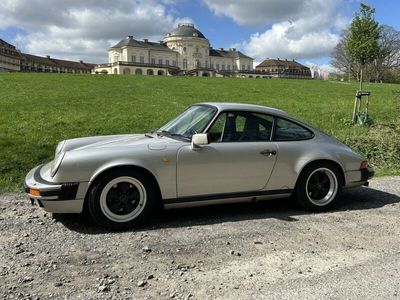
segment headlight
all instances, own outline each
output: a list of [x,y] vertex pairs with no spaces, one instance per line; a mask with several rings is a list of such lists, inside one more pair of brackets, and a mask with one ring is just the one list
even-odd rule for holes
[[62,151],[65,144],[65,140],[60,142],[59,142],[56,149],[55,153],[55,157],[56,156],[62,152],[60,151]]
[[57,172],[64,157],[65,153],[66,152],[63,152],[55,157],[53,163],[51,167],[50,173],[51,177],[54,177]]
[[55,155],[52,166],[51,167],[50,173],[51,177],[54,177],[62,161],[65,154],[65,152],[63,152],[63,149],[65,144],[65,140],[60,142],[59,142],[55,151]]

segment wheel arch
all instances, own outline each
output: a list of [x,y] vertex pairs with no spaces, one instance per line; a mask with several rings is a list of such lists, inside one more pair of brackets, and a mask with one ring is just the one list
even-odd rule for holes
[[101,177],[105,175],[113,172],[117,170],[119,171],[123,170],[130,171],[138,171],[144,173],[151,180],[153,185],[156,190],[157,198],[157,202],[161,203],[162,198],[161,191],[159,184],[154,174],[149,170],[141,166],[133,164],[118,164],[120,165],[115,165],[104,168],[94,174],[91,178],[86,192],[85,197],[84,205],[86,206],[87,204],[87,199],[90,193],[90,191],[93,186]]
[[344,187],[346,184],[345,180],[346,181],[344,172],[343,167],[340,163],[334,160],[330,159],[318,159],[316,160],[310,161],[303,165],[299,172],[297,173],[299,174],[296,181],[296,187],[299,180],[299,179],[304,171],[305,170],[309,167],[315,164],[322,163],[328,163],[334,165],[339,171],[342,178],[342,182]]

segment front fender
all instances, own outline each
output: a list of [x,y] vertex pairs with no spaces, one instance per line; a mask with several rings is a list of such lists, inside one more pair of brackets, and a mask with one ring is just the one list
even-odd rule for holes
[[130,166],[133,167],[137,167],[142,168],[148,171],[156,178],[157,178],[156,174],[155,174],[154,170],[150,170],[144,163],[139,160],[127,159],[119,159],[115,160],[109,161],[98,167],[93,173],[89,181],[91,182],[95,181],[98,176],[103,173],[113,168]]

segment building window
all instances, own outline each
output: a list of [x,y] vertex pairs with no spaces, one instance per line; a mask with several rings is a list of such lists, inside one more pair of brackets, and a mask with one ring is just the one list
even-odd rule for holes
[[230,69],[230,65],[227,65],[227,70],[230,71],[231,67]]
[[242,70],[245,70],[245,65],[242,65]]
[[131,59],[132,62],[136,62],[136,56],[132,56]]
[[159,65],[162,65],[163,62],[162,59],[159,59],[158,62]]
[[145,57],[144,56],[140,56],[140,63],[144,63]]
[[183,52],[186,53],[187,49],[186,47],[183,47]]
[[151,58],[151,64],[155,64],[156,61],[155,58]]
[[117,54],[115,57],[114,55],[114,62],[118,62],[119,58]]
[[248,70],[251,70],[250,65],[247,66]]
[[213,63],[210,63],[210,68],[213,69],[214,67]]
[[225,70],[225,66],[226,65],[222,64],[221,69],[224,70]]
[[165,63],[167,64],[165,65],[170,65],[170,61],[167,59]]
[[220,66],[217,62],[216,67],[217,68],[215,69],[220,70]]
[[173,67],[174,66],[176,66],[176,61],[174,59],[172,62]]
[[197,46],[196,48],[196,53],[200,52],[199,51],[199,48]]
[[187,69],[187,59],[183,59],[182,65],[183,69]]

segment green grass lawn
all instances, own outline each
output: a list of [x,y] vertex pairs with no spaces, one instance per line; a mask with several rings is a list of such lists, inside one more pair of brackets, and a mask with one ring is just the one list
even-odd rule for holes
[[146,132],[159,127],[193,103],[211,101],[226,101],[252,103],[275,107],[286,111],[295,116],[332,134],[367,156],[376,167],[380,175],[399,174],[399,135],[398,112],[392,94],[392,90],[400,90],[400,85],[378,84],[366,84],[365,88],[372,92],[370,107],[370,113],[376,125],[370,128],[355,128],[348,125],[352,112],[356,84],[323,81],[297,80],[165,77],[149,76],[114,76],[59,74],[31,74],[15,73],[11,74],[0,74],[0,192],[20,190],[25,173],[38,164],[51,160],[57,143],[64,139],[83,136],[96,135]]

